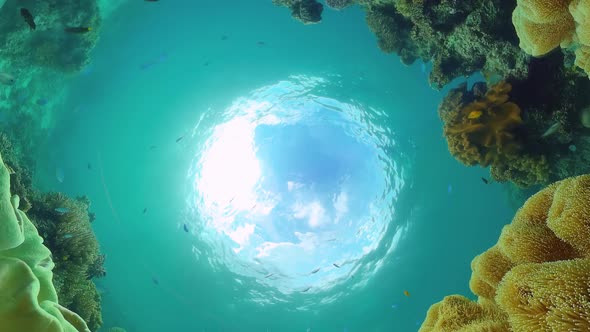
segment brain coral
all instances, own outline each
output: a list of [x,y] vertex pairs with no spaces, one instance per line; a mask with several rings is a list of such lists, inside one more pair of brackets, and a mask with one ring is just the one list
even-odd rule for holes
[[[449,304],[448,298],[432,306],[421,328],[420,332],[453,331],[512,331],[516,332],[543,331],[590,331],[590,289],[588,285],[590,278],[590,174],[556,182],[531,197],[516,214],[511,224],[505,226],[497,244],[473,260],[470,288],[479,298],[478,302],[468,302],[466,298],[454,299],[461,305]],[[500,312],[492,320],[489,314],[481,314],[486,308],[494,308],[494,302]],[[495,327],[475,328],[473,324],[490,324],[490,320],[495,322]],[[470,315],[456,316],[457,307],[470,309],[464,311]],[[444,311],[440,308],[451,308]]]

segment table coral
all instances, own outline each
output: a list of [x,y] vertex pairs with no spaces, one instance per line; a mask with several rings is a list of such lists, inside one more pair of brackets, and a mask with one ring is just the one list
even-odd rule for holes
[[[469,331],[474,317],[481,320],[482,314],[470,314],[463,317],[451,314],[455,308],[469,308],[466,313],[481,313],[489,303],[495,303],[502,314],[498,316],[505,325],[497,331],[527,332],[532,331],[590,331],[590,290],[588,286],[590,275],[590,174],[566,179],[548,186],[530,198],[516,214],[511,224],[504,227],[497,244],[473,260],[470,288],[479,298],[478,302],[469,302],[464,298],[458,298],[459,305],[449,305],[447,298],[431,307],[420,332]],[[450,307],[450,314],[440,315],[441,307]],[[485,331],[496,331],[492,328]]]

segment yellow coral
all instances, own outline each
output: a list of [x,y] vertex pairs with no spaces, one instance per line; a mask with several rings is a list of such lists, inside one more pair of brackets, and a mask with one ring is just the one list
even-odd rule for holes
[[420,332],[482,331],[497,332],[508,332],[508,324],[506,321],[506,315],[493,303],[488,302],[480,303],[473,302],[463,296],[455,295],[445,297],[441,302],[432,305],[428,312],[425,320],[419,331]]
[[496,245],[485,252],[477,256],[471,262],[472,274],[470,281],[470,290],[479,296],[484,298],[493,299],[496,293],[496,289],[502,278],[514,265],[500,250]]
[[[478,303],[463,303],[468,300],[462,297],[449,303],[442,302],[432,306],[421,331],[456,331],[496,331],[487,325],[490,320],[498,324],[509,324],[505,331],[523,332],[536,331],[570,331],[575,332],[590,331],[590,229],[590,174],[554,183],[530,198],[516,214],[512,223],[504,228],[497,244],[473,260],[470,287],[479,297]],[[495,309],[495,303],[503,315],[483,318],[476,313],[484,311],[486,305]],[[479,317],[478,324],[485,324],[483,328],[476,329],[472,317]],[[464,313],[464,317],[453,315],[456,311]]]
[[[504,156],[516,154],[521,147],[515,140],[511,131],[523,123],[520,114],[520,108],[515,104],[508,101],[508,93],[511,89],[511,85],[505,82],[501,82],[489,88],[484,97],[466,105],[457,112],[454,121],[445,123],[445,135],[449,144],[450,152],[461,161],[469,165],[478,163],[483,166],[487,166],[492,163],[500,162]],[[474,118],[469,118],[473,112],[481,112],[481,116]],[[473,147],[479,154],[467,149],[469,145]],[[465,155],[463,151],[471,151]]]
[[569,0],[518,0],[512,17],[513,23],[520,41],[520,47],[527,53],[534,56],[542,56],[559,46],[565,40],[571,40],[575,29],[574,21],[568,10],[568,6]]
[[570,178],[562,181],[560,186],[555,190],[555,198],[549,210],[547,225],[559,238],[570,244],[582,255],[586,257],[590,257],[590,177],[579,177],[575,178]]
[[508,314],[513,331],[590,331],[590,291],[588,283],[590,276],[590,259],[577,259],[547,263],[532,263],[519,265],[506,274],[498,291],[496,301]]

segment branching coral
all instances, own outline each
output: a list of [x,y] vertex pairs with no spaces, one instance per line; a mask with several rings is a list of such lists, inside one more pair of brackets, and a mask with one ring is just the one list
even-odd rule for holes
[[80,198],[73,200],[60,193],[52,193],[48,194],[36,194],[30,213],[40,232],[46,240],[47,246],[51,249],[55,262],[55,272],[54,283],[62,303],[77,312],[87,321],[88,325],[93,331],[98,329],[102,323],[100,311],[100,298],[93,283],[90,278],[102,276],[104,256],[99,255],[99,247],[91,227],[88,211],[89,203],[86,198]]
[[[470,331],[474,315],[479,320],[486,305],[496,303],[501,313],[497,316],[504,325],[499,331],[527,332],[532,331],[590,331],[590,289],[588,285],[590,272],[590,174],[564,180],[553,184],[531,197],[516,214],[511,224],[505,227],[496,245],[474,259],[472,265],[471,290],[480,297],[478,303],[470,302],[464,298],[458,298],[459,305],[449,305],[446,299],[432,306],[420,331]],[[469,308],[464,315],[440,315],[440,308]],[[492,328],[485,331],[497,331]]]

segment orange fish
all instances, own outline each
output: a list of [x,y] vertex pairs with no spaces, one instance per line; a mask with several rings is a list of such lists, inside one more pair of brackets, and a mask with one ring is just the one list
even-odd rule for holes
[[403,291],[405,292],[403,292],[405,296],[410,297],[410,293],[406,290]]
[[471,119],[477,119],[482,116],[482,111],[472,111],[468,114],[468,118]]

